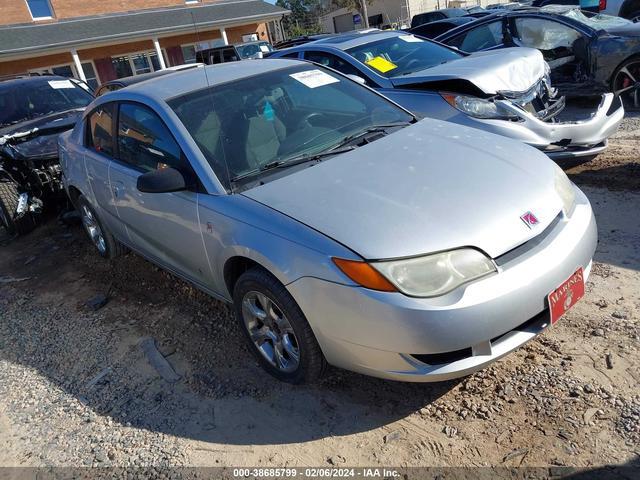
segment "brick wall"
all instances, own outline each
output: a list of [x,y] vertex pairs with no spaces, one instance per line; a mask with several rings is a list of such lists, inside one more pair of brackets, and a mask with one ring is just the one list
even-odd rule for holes
[[[178,0],[109,0],[89,1],[67,0],[50,0],[54,16],[57,19],[106,14],[110,13],[131,11],[172,6],[184,6],[186,2]],[[26,0],[0,0],[0,25],[33,22],[27,6]],[[210,3],[217,0],[201,0],[201,3]]]

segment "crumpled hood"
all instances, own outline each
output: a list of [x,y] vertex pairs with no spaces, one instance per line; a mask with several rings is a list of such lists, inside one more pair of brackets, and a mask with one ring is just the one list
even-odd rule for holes
[[[296,219],[343,244],[367,259],[380,259],[412,256],[464,246],[474,246],[495,257],[530,239],[545,228],[559,213],[562,204],[554,188],[554,165],[544,154],[522,143],[478,130],[426,118],[417,124],[403,129],[371,143],[278,179],[245,191],[244,195]],[[520,217],[530,210],[541,222],[530,230]]]
[[42,159],[55,158],[57,155],[57,138],[61,132],[72,129],[82,114],[82,109],[78,109],[45,116],[0,129],[0,136],[19,134],[37,128],[38,132],[24,140],[11,141],[11,148],[24,158],[44,158]]
[[480,52],[410,74],[390,79],[395,87],[431,82],[462,79],[468,81],[488,95],[493,95],[501,91],[520,92],[527,91],[545,75],[545,63],[540,50],[520,47],[515,47],[492,51]]

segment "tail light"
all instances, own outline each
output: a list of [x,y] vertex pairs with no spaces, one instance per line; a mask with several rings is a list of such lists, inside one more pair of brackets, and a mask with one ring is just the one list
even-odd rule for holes
[[599,11],[603,11],[606,10],[607,4],[607,0],[599,0]]

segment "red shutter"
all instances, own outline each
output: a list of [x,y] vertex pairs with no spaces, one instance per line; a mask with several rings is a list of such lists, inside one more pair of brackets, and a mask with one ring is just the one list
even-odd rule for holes
[[171,47],[167,47],[166,50],[167,55],[169,64],[168,66],[173,66],[180,65],[184,63],[184,57],[180,46],[173,46]]
[[94,65],[95,65],[100,82],[103,83],[117,78],[117,75],[111,59],[110,57],[106,57],[108,58],[94,59]]

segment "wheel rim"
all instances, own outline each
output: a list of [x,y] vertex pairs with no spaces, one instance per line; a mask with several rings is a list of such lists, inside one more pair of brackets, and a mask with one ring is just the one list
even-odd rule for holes
[[84,227],[92,242],[96,247],[103,255],[106,251],[106,243],[101,229],[95,217],[92,212],[87,206],[83,205],[82,208],[82,219]]
[[273,366],[283,372],[291,372],[296,370],[300,361],[300,354],[299,345],[292,326],[282,311],[273,300],[266,295],[256,291],[249,291],[242,300],[242,308],[243,320],[251,339],[262,356]]
[[640,60],[636,60],[628,63],[618,71],[614,80],[613,85],[615,94],[620,96],[625,106],[632,106],[635,108],[640,108]]

